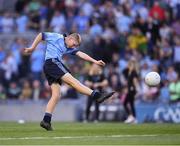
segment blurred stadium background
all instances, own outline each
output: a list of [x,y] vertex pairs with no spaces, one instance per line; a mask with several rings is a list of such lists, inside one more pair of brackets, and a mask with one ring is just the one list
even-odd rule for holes
[[[139,69],[138,71],[141,88],[136,97],[136,109],[137,119],[139,123],[148,122],[161,122],[180,123],[180,46],[180,0],[174,0],[85,0],[0,0],[0,121],[16,121],[20,120],[31,121],[40,121],[44,113],[45,106],[50,96],[50,89],[42,73],[42,69],[44,60],[45,44],[41,43],[31,56],[25,56],[22,52],[23,48],[28,47],[32,42],[37,33],[47,31],[51,31],[61,33],[66,33],[77,32],[81,34],[83,39],[83,43],[80,48],[82,50],[95,58],[104,60],[107,64],[103,71],[109,82],[108,87],[105,88],[106,91],[113,90],[117,91],[115,98],[111,103],[105,103],[100,106],[100,121],[115,121],[122,122],[126,119],[126,114],[123,107],[123,102],[127,92],[127,83],[126,79],[123,75],[123,71],[126,67],[129,59],[134,58],[137,60]],[[61,88],[62,96],[61,100],[56,109],[53,119],[55,121],[83,121],[87,97],[81,95],[67,85],[63,84]],[[82,82],[86,81],[86,77],[90,64],[74,57],[67,55],[64,59],[66,64],[71,68],[72,74]],[[162,79],[161,84],[157,87],[148,87],[144,82],[145,74],[151,71],[155,71],[159,73]],[[91,118],[93,118],[94,107],[92,110]]]

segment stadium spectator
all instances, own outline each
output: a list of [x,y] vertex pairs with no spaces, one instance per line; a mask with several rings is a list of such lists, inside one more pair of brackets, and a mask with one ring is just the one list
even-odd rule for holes
[[121,58],[120,56],[118,63],[119,67],[119,71],[122,73],[123,70],[127,67],[128,61],[127,62],[128,58],[128,54],[127,53],[123,53],[124,55],[123,57],[123,54]]
[[105,53],[104,46],[104,42],[102,38],[103,37],[101,37],[97,35],[97,37],[96,35],[93,39],[92,37],[92,41],[90,45],[90,49],[92,53],[92,54],[94,57],[94,58],[98,59],[102,58],[102,60],[105,60]]
[[33,32],[36,32],[40,30],[40,16],[38,11],[32,11],[31,13],[30,11],[29,18],[28,29]]
[[51,96],[51,90],[50,86],[49,86],[47,81],[45,80],[43,84],[43,86],[40,98],[46,100],[48,100]]
[[15,82],[10,82],[9,86],[7,90],[7,97],[10,99],[18,99],[21,93],[21,89],[17,83]]
[[40,2],[37,0],[33,0],[29,2],[27,6],[28,11],[30,12],[34,11],[38,11],[40,8]]
[[[147,20],[145,20],[138,16],[135,20],[135,22],[131,25],[138,28],[139,30],[140,28],[140,30],[143,34],[144,35],[147,37],[148,36],[146,36],[148,31]],[[148,19],[148,18],[149,17],[145,18]]]
[[165,17],[165,12],[163,8],[160,7],[162,6],[160,6],[158,1],[155,1],[153,7],[150,9],[149,14],[150,16],[160,21],[164,21]]
[[[142,100],[145,102],[152,102],[158,99],[159,91],[158,87],[150,87],[146,84],[143,82],[142,85]],[[162,96],[165,98],[163,94]]]
[[103,29],[101,25],[99,24],[97,19],[95,17],[92,21],[92,26],[90,26],[90,28],[89,32],[90,36],[94,37],[98,35],[101,35],[103,33]]
[[23,48],[24,50],[26,43],[27,45],[27,40],[23,38],[19,43],[20,46],[18,46],[22,48],[20,48],[21,58],[21,62],[19,68],[20,72],[19,70],[20,75],[22,78],[25,77],[29,77],[30,71],[30,56],[28,56],[24,54],[23,53]]
[[146,74],[150,72],[151,70],[147,62],[145,60],[143,63],[142,61],[140,72],[140,76],[142,80],[145,78]]
[[114,73],[109,74],[109,78],[108,79],[109,85],[114,92],[115,90],[118,94],[121,90],[121,88],[120,75],[116,72],[112,72]]
[[128,63],[128,64],[127,68],[123,71],[123,74],[127,81],[128,91],[127,95],[124,102],[124,107],[127,114],[127,119],[123,122],[128,123],[134,123],[138,122],[136,120],[136,113],[134,104],[135,100],[135,96],[139,89],[138,76],[138,70],[139,72],[138,67],[136,61],[133,59],[131,59]]
[[13,32],[14,26],[14,21],[12,15],[12,13],[8,12],[4,12],[4,14],[1,20],[2,30],[3,33],[9,33]]
[[176,69],[180,75],[180,54],[179,56],[180,52],[180,37],[176,36],[174,36],[174,40],[173,53],[173,60],[175,64]]
[[40,19],[40,29],[41,31],[45,31],[48,25],[48,2],[44,1],[42,1],[39,11]]
[[143,54],[146,54],[147,52],[147,40],[146,38],[142,33],[137,27],[133,27],[132,30],[132,35],[129,36],[128,39],[129,48],[133,50],[139,50],[137,51]]
[[89,26],[89,17],[85,15],[83,11],[79,11],[79,14],[75,17],[74,24],[77,29],[78,32],[81,33],[87,33]]
[[16,61],[14,57],[11,52],[9,52],[6,57],[5,60],[1,63],[1,67],[4,72],[4,78],[6,82],[7,83],[13,80],[16,80],[18,75],[18,66]]
[[27,16],[28,15],[26,15],[22,13],[23,14],[17,13],[16,16],[15,22],[17,27],[18,28],[16,28],[18,33],[25,33],[27,31],[27,27],[29,22],[28,23],[29,19]]
[[163,39],[163,37],[160,43],[160,48],[161,48],[159,52],[161,62],[163,62],[163,66],[167,68],[168,66],[172,65],[172,56],[173,50],[169,43],[167,39]]
[[172,30],[174,34],[179,35],[180,35],[180,20],[178,20],[180,19],[176,20],[173,22],[172,23]]
[[159,32],[160,28],[160,22],[156,20],[151,17],[148,17],[147,22],[147,35],[146,33],[148,40],[149,38],[150,43],[149,41],[150,45],[155,45],[156,44],[159,39],[160,41],[160,36]]
[[0,63],[5,59],[6,55],[6,51],[0,46]]
[[111,64],[113,68],[114,72],[119,73],[120,72],[119,69],[120,65],[119,67],[119,62],[120,56],[119,58],[119,53],[116,53],[119,51],[115,52],[115,50],[112,55],[112,59]]
[[[98,91],[102,92],[104,87],[106,87],[108,85],[108,81],[105,78],[103,71],[101,67],[95,64],[93,64],[90,69],[88,73],[87,78],[85,82],[85,86],[86,85],[92,89],[94,90],[98,90]],[[88,98],[87,101],[86,109],[85,120],[86,122],[90,120],[89,118],[91,106],[92,106],[94,102],[95,104],[95,115],[94,120],[96,123],[99,119],[99,103],[90,98]]]
[[165,104],[163,103],[168,104],[170,100],[170,95],[169,86],[168,88],[169,83],[168,80],[164,80],[162,84],[162,86],[160,90],[160,100],[163,104]]
[[8,97],[6,97],[6,92],[2,84],[0,84],[0,101],[3,100],[4,100]]
[[167,72],[166,76],[168,81],[172,82],[176,80],[178,75],[176,71],[175,71],[173,66],[169,66],[167,70]]
[[74,22],[75,17],[73,12],[70,10],[67,11],[67,12],[65,24],[65,30],[68,32],[72,32],[72,30]]
[[29,81],[28,80],[24,80],[23,83],[22,91],[19,97],[19,99],[24,101],[25,100],[30,100],[32,97],[32,89]]
[[14,7],[15,5],[15,11],[18,13],[22,13],[23,12],[25,7],[27,3],[26,1],[22,0],[18,0],[16,1]]
[[15,38],[14,42],[12,43],[10,47],[10,51],[11,51],[18,65],[18,71],[22,62],[21,53],[21,52],[24,47],[24,39],[22,38]]
[[56,11],[55,12],[50,23],[50,27],[54,32],[63,33],[65,32],[65,18],[64,14],[60,13],[62,12]]
[[85,16],[91,17],[91,16],[93,13],[94,9],[92,3],[90,3],[90,2],[85,0],[81,0],[80,3],[79,8],[80,6],[80,11],[82,11],[83,12]]
[[113,34],[115,33],[111,31],[113,30],[112,29],[108,27],[108,29],[105,35],[105,32],[103,35],[104,38],[103,38],[105,42],[104,41],[103,54],[104,55],[103,58],[105,62],[110,63],[112,61],[112,57],[113,53],[117,52],[117,46],[112,39],[112,38],[109,37]]
[[32,85],[32,98],[34,101],[38,101],[40,99],[41,91],[41,84],[39,80],[33,80]]
[[131,25],[133,21],[132,17],[130,17],[128,13],[125,9],[125,7],[123,10],[123,7],[119,7],[115,13],[116,26],[119,32],[123,33],[124,32],[129,32],[130,30],[130,25]]
[[0,33],[2,33],[2,22],[1,22],[3,17],[2,14],[4,12],[0,11]]
[[178,102],[180,99],[180,79],[178,75],[174,80],[170,81],[169,87],[170,95],[170,102],[175,103],[173,102]]
[[169,4],[171,8],[173,13],[173,17],[178,18],[176,19],[180,18],[180,5],[178,0],[170,0],[172,1],[168,1],[168,5]]
[[31,57],[31,61],[29,62],[31,62],[31,66],[32,78],[34,80],[41,80],[41,76],[43,68],[44,58],[44,52],[45,54],[44,50],[44,46],[43,45],[39,45],[36,50],[32,53]]
[[171,36],[172,36],[171,33],[172,33],[172,29],[169,27],[167,23],[165,23],[161,26],[160,31],[160,37],[165,40],[168,39],[166,40],[170,40]]
[[133,16],[134,18],[140,16],[140,19],[146,21],[148,17],[149,13],[149,11],[147,7],[146,7],[144,3],[146,3],[144,1],[140,0],[139,1],[137,0],[133,2],[135,3],[131,5],[132,9],[132,13],[131,11],[132,18]]

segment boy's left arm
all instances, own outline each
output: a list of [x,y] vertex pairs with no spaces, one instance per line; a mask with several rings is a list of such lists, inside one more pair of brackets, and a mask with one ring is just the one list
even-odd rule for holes
[[81,51],[78,51],[76,54],[76,55],[85,60],[99,65],[101,66],[105,66],[105,63],[101,60],[96,60],[91,57],[85,53]]

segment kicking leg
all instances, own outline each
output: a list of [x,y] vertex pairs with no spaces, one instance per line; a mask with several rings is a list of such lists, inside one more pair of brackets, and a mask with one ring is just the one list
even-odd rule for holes
[[97,102],[101,103],[105,100],[111,97],[115,92],[111,92],[106,94],[100,94],[99,92],[95,91],[94,91],[81,83],[69,73],[66,73],[61,79],[66,83],[73,87],[74,88],[79,92],[88,96],[90,96],[94,99],[98,101]]
[[66,73],[61,79],[66,83],[74,88],[79,92],[88,96],[90,96],[92,93],[94,91],[81,83],[69,73]]

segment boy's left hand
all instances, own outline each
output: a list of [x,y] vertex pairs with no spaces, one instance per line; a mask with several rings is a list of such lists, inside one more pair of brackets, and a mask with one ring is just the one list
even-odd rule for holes
[[30,47],[31,48],[24,48],[24,54],[28,55],[32,53],[34,49]]
[[96,61],[96,64],[101,66],[105,66],[105,62],[101,61],[103,60],[100,60]]

